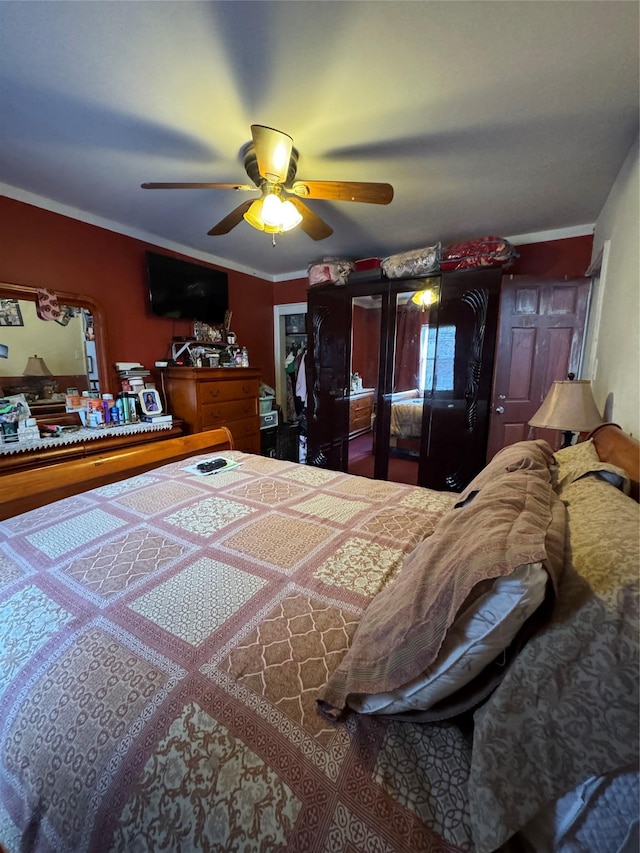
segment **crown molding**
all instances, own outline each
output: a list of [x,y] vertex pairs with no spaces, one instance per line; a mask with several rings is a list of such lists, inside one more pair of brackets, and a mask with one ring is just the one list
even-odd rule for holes
[[[252,276],[268,282],[278,282],[295,280],[308,277],[308,269],[273,275],[269,275],[254,269],[232,263],[209,253],[202,252],[191,247],[168,240],[164,240],[156,235],[98,216],[4,183],[0,182],[0,195],[19,201],[126,236],[200,260],[220,266],[226,269]],[[595,229],[595,222],[586,224],[505,237],[514,246],[592,235]]]

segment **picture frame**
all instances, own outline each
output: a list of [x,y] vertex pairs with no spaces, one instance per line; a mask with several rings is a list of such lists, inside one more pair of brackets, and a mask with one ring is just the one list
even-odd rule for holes
[[163,409],[161,399],[159,393],[156,389],[148,388],[144,388],[138,392],[138,397],[140,406],[143,416],[152,416],[162,414]]
[[71,318],[75,316],[76,309],[70,306],[61,305],[60,307],[61,311],[60,316],[54,321],[63,326],[67,326]]
[[0,299],[0,326],[23,326],[24,324],[18,300],[9,298],[7,299]]
[[285,335],[302,334],[306,334],[306,314],[302,313],[293,314],[285,315]]

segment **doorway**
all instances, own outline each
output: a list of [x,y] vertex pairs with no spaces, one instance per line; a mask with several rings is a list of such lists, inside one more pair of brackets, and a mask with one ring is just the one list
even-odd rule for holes
[[277,427],[276,453],[277,457],[302,462],[306,462],[306,377],[305,364],[307,344],[306,322],[307,302],[274,306],[274,367],[276,403],[279,414],[279,423]]

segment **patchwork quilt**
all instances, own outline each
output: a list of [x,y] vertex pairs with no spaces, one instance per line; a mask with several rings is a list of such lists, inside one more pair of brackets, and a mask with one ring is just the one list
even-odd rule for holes
[[0,838],[8,850],[69,851],[350,851],[459,851],[472,849],[467,814],[470,735],[455,723],[424,725],[354,715],[336,725],[316,713],[317,693],[345,654],[362,613],[374,596],[397,575],[406,555],[428,535],[454,500],[452,495],[229,451],[222,454],[241,463],[236,468],[201,477],[178,463],[79,495],[0,523]]

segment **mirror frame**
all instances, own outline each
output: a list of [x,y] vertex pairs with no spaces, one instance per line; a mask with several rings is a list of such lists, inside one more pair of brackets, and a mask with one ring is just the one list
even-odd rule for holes
[[[104,312],[101,306],[91,297],[84,295],[57,290],[52,290],[60,304],[78,308],[84,308],[91,313],[93,320],[97,367],[101,395],[109,390],[109,364],[107,356],[106,335],[106,324]],[[21,299],[36,302],[36,295],[39,287],[35,287],[5,282],[0,282],[0,298]]]

